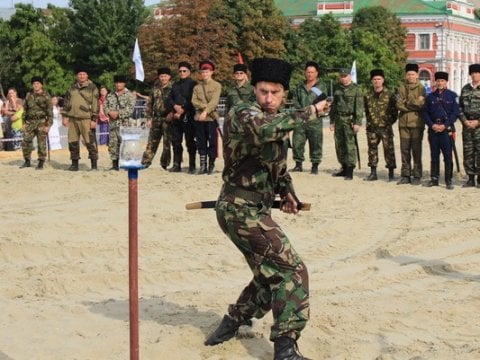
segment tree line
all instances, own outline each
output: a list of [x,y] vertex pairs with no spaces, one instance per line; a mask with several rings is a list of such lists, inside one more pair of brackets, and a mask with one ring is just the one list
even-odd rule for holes
[[[239,54],[248,65],[255,57],[266,56],[283,58],[291,63],[295,69],[292,79],[293,86],[302,81],[305,61],[312,60],[318,62],[323,70],[321,76],[326,83],[337,78],[336,71],[339,67],[349,67],[356,59],[358,82],[364,85],[369,84],[369,71],[374,68],[383,68],[392,88],[396,87],[403,77],[403,69],[407,56],[405,45],[406,30],[394,14],[380,6],[361,9],[354,16],[351,26],[347,30],[332,14],[307,20],[295,28],[275,5],[273,0],[210,0],[171,0],[163,17],[159,20],[154,19],[151,9],[145,8],[143,0],[70,0],[70,8],[58,8],[49,4],[48,9],[35,9],[31,4],[17,4],[15,14],[7,21],[0,20],[0,90],[2,97],[7,87],[16,87],[22,95],[29,89],[31,76],[41,75],[45,80],[45,87],[52,94],[64,94],[75,78],[75,67],[86,66],[93,81],[112,88],[114,74],[127,74],[130,79],[129,87],[147,92],[157,78],[155,69],[165,65],[174,70],[179,61],[189,61],[195,68],[200,60],[208,58],[216,64],[216,79],[227,85],[231,83],[233,65],[238,62]],[[134,68],[131,60],[134,43],[138,36],[146,78],[143,83],[134,80]]]

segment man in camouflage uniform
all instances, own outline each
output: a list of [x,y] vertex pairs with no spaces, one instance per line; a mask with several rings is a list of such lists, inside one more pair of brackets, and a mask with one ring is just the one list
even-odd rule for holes
[[[322,159],[323,137],[323,117],[318,117],[316,120],[306,123],[302,126],[295,129],[293,133],[293,139],[292,143],[293,151],[293,159],[296,164],[292,171],[303,171],[302,163],[305,159],[304,153],[307,139],[309,143],[310,159],[312,164],[311,171],[312,174],[318,174],[318,167]],[[309,105],[321,94],[326,92],[324,84],[320,82],[318,78],[319,74],[319,66],[316,62],[308,61],[305,66],[305,75],[306,79],[305,83],[299,85],[295,90],[293,94],[293,107],[297,109],[305,107]]]
[[238,104],[242,103],[250,103],[255,101],[255,96],[253,90],[253,86],[248,82],[247,67],[245,64],[235,64],[233,68],[235,82],[235,86],[231,87],[227,92],[226,99],[226,115],[230,110],[231,108]]
[[120,131],[120,127],[129,126],[129,120],[135,105],[135,100],[130,92],[126,87],[126,77],[121,75],[114,76],[115,91],[109,94],[106,101],[104,112],[109,116],[110,134],[108,148],[112,163],[110,170],[119,170],[119,153],[121,141]]
[[255,88],[256,102],[252,104],[239,104],[230,111],[225,122],[224,145],[225,168],[222,175],[224,182],[216,207],[217,220],[222,230],[242,253],[253,273],[253,279],[240,295],[236,303],[231,305],[219,326],[206,340],[205,345],[216,345],[234,337],[240,325],[249,323],[252,318],[262,318],[272,309],[274,321],[269,338],[274,342],[274,360],[286,359],[298,360],[306,359],[297,353],[296,342],[309,317],[309,293],[307,268],[280,227],[271,217],[271,209],[275,195],[279,194],[282,200],[281,211],[294,214],[298,212],[299,201],[295,194],[290,176],[287,171],[286,160],[288,133],[305,122],[314,120],[317,113],[323,112],[326,106],[326,97],[316,104],[294,112],[279,112],[285,92],[288,88],[292,69],[289,63],[277,59],[262,58],[252,61],[252,84]]
[[[405,69],[406,75],[406,81],[400,85],[398,91],[397,108],[399,111],[399,126],[400,144],[402,164],[401,171],[401,178],[398,182],[399,185],[405,184],[420,185],[422,174],[422,143],[425,126],[424,122],[421,116],[421,111],[425,103],[426,93],[424,86],[420,82],[418,78],[419,65],[410,63],[406,65]],[[411,163],[412,156],[413,158],[413,170]]]
[[92,170],[97,170],[98,151],[95,132],[99,109],[98,104],[99,92],[96,86],[88,78],[87,71],[83,68],[77,70],[77,82],[71,86],[66,95],[63,110],[63,125],[68,127],[68,139],[70,155],[72,163],[68,170],[73,171],[78,171],[79,167],[80,151],[80,135],[88,151]]
[[468,176],[468,180],[462,187],[475,187],[475,175],[477,175],[477,188],[480,188],[480,64],[473,64],[469,66],[469,72],[472,82],[464,86],[461,91],[460,100],[460,119],[463,125],[462,139],[463,141],[463,162],[466,173]]
[[28,93],[25,99],[24,105],[23,132],[22,150],[25,161],[21,168],[31,167],[31,153],[33,149],[33,138],[37,136],[38,150],[38,163],[36,169],[39,170],[43,169],[44,162],[47,156],[47,152],[46,145],[49,129],[53,123],[52,107],[50,95],[43,89],[43,78],[35,76],[31,80],[33,91]]
[[393,140],[394,136],[392,126],[396,121],[398,116],[398,112],[396,108],[396,101],[395,94],[384,86],[385,78],[383,69],[375,69],[370,72],[372,87],[365,95],[364,100],[366,119],[366,128],[368,147],[368,165],[371,169],[371,173],[365,180],[370,181],[374,181],[378,179],[377,175],[378,155],[378,146],[382,141],[385,161],[388,169],[388,178],[391,182],[394,178],[394,170],[396,167],[394,144]]
[[333,174],[333,176],[342,177],[346,180],[353,180],[353,171],[356,165],[356,153],[357,151],[355,139],[361,126],[364,109],[363,96],[358,85],[353,82],[350,73],[350,69],[344,68],[340,70],[340,82],[334,90],[332,108],[330,112],[330,129],[334,131],[335,147],[338,160],[342,167],[340,171]]
[[154,87],[153,92],[147,104],[147,109],[146,113],[147,119],[147,126],[150,130],[147,146],[142,158],[142,163],[147,169],[150,165],[155,155],[163,135],[163,147],[160,164],[163,169],[167,169],[171,160],[171,142],[172,138],[171,123],[173,114],[171,113],[173,109],[167,106],[168,101],[172,87],[170,83],[171,75],[171,70],[167,67],[161,67],[157,72],[159,78]]

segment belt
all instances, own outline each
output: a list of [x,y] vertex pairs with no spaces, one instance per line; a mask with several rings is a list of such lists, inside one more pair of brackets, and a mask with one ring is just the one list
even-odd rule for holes
[[435,123],[438,124],[444,124],[444,120],[442,119],[435,119]]
[[232,195],[254,203],[267,202],[272,202],[272,195],[269,193],[261,193],[244,189],[235,185],[227,183],[224,186],[224,193]]

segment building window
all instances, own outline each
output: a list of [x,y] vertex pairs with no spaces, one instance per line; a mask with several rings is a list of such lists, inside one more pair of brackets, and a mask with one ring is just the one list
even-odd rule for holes
[[418,49],[421,50],[430,50],[431,47],[430,46],[431,41],[430,40],[430,34],[419,34],[419,40]]

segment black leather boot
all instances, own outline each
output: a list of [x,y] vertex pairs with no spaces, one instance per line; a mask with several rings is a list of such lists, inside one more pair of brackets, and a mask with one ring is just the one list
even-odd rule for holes
[[97,159],[91,159],[91,170],[97,170]]
[[213,333],[209,335],[204,344],[210,346],[216,345],[229,340],[235,336],[238,332],[239,326],[240,328],[241,323],[235,320],[228,315],[224,315],[223,319],[219,325]]
[[480,175],[478,175],[477,178],[477,183],[476,187],[479,188],[480,188]]
[[26,168],[31,167],[31,164],[30,159],[24,159],[24,163],[19,167],[22,168]]
[[347,180],[352,180],[353,178],[353,173],[354,167],[350,166],[347,166],[345,169],[345,174],[344,179]]
[[292,338],[284,336],[283,337],[277,338],[274,342],[274,360],[310,360],[302,355],[298,352],[298,347],[296,341]]
[[302,162],[296,161],[295,166],[291,171],[294,172],[301,172],[303,171]]
[[431,178],[429,182],[424,185],[426,187],[440,186],[439,185],[439,163],[433,163],[432,161],[431,165],[431,169],[430,172]]
[[389,168],[388,171],[388,180],[389,182],[394,181],[395,177],[394,176],[394,170],[393,168]]
[[469,175],[469,177],[468,181],[464,184],[461,186],[465,188],[471,187],[474,187],[475,185],[475,175]]
[[397,183],[397,185],[410,184],[411,181],[409,176],[401,176],[400,180]]
[[376,181],[378,179],[377,175],[377,171],[375,166],[374,168],[372,165],[371,170],[371,172],[368,177],[363,180],[370,181]]
[[169,170],[171,172],[181,172],[181,155],[179,154],[174,154],[174,158],[173,165]]
[[215,158],[209,158],[208,169],[208,174],[213,174],[215,166],[214,164],[215,162]]
[[332,174],[332,176],[337,177],[344,177],[346,174],[346,170],[347,166],[343,164],[342,163],[342,167],[341,170],[337,172]]
[[44,160],[39,160],[37,166],[36,165],[36,170],[43,170],[44,168]]
[[112,160],[112,166],[109,170],[119,171],[119,160]]
[[72,163],[70,167],[66,170],[71,171],[78,171],[79,169],[79,160],[77,159],[72,159]]
[[190,174],[194,174],[196,169],[196,162],[195,155],[189,155],[189,164],[188,173]]
[[201,155],[200,158],[200,168],[197,174],[200,175],[204,174],[208,174],[207,161],[207,156],[205,155]]
[[312,163],[311,174],[317,175],[318,173],[318,171],[319,163]]
[[446,189],[450,190],[454,189],[453,182],[452,183],[453,171],[453,162],[446,162],[445,165],[445,181]]

